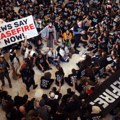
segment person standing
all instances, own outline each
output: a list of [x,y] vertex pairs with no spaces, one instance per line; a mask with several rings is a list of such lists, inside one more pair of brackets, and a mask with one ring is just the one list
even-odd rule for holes
[[83,23],[78,20],[77,21],[77,22],[73,29],[73,32],[75,40],[74,48],[77,53],[79,52],[77,49],[79,45],[80,41],[81,34],[84,34],[83,25]]
[[15,81],[16,80],[19,78],[20,78],[20,73],[19,75],[18,70],[20,66],[20,61],[18,57],[17,56],[16,50],[11,49],[10,52],[9,58],[10,60],[11,65],[13,72],[12,73],[12,77]]
[[26,89],[29,93],[31,85],[33,85],[33,89],[34,89],[38,86],[35,84],[34,77],[34,73],[35,75],[33,68],[32,68],[30,60],[27,58],[24,60],[24,62],[21,67],[20,71],[22,78],[23,82],[26,86]]
[[9,65],[7,61],[6,61],[3,55],[0,55],[0,79],[2,83],[2,87],[6,85],[5,84],[4,78],[6,77],[7,81],[8,79],[9,87],[12,88],[11,80],[9,76],[9,71],[8,73]]
[[50,22],[49,25],[48,25],[41,31],[40,32],[42,38],[46,38],[47,40],[47,47],[52,48],[53,48],[54,44],[57,45],[56,38],[56,30],[54,25]]

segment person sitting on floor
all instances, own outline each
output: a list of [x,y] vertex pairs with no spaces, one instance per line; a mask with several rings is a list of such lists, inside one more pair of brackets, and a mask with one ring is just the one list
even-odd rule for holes
[[40,71],[44,72],[45,71],[51,69],[50,64],[47,59],[46,56],[45,56],[40,53],[36,60],[36,65]]
[[65,47],[64,43],[62,46],[58,46],[56,50],[57,50],[59,56],[61,61],[64,62],[69,62],[69,57],[67,52],[65,48]]
[[46,72],[44,75],[44,76],[41,77],[40,87],[44,89],[49,89],[54,81],[54,79],[51,79],[51,73],[50,72]]
[[63,68],[59,65],[57,66],[56,66],[58,70],[55,74],[56,80],[56,85],[58,85],[58,87],[61,80],[61,85],[65,84],[64,83],[64,73]]
[[72,69],[72,73],[68,75],[68,77],[64,80],[66,81],[68,85],[73,86],[73,80],[74,82],[77,78],[77,71],[74,69]]
[[72,34],[68,29],[67,31],[63,33],[63,42],[66,46],[71,47]]
[[51,64],[55,65],[55,66],[59,64],[60,60],[58,54],[58,52],[52,48],[51,48],[48,53],[47,56],[48,56],[48,60]]

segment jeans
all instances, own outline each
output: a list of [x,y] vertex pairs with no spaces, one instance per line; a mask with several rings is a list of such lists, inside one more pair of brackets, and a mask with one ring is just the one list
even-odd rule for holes
[[53,58],[49,57],[48,60],[51,64],[55,65],[55,66],[59,64],[59,61],[55,61]]

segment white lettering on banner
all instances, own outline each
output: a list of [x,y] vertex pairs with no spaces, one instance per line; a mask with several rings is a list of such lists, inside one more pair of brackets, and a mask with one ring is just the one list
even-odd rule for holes
[[94,102],[100,104],[98,105],[102,105],[103,108],[105,108],[109,105],[106,101],[101,98],[98,97],[98,98],[94,100]]
[[104,91],[102,96],[101,94],[100,97],[109,103],[111,103],[115,101],[116,100],[105,92]]
[[97,104],[104,108],[104,109],[110,105],[108,104],[114,103],[112,102],[116,102],[114,101],[120,97],[120,78],[119,76],[119,80],[116,81],[108,87],[110,87],[110,89],[106,89],[105,92],[104,92],[100,95],[98,95],[100,96],[93,101],[89,103],[91,104],[89,105],[93,105]]
[[117,85],[118,83],[118,88],[120,88],[120,82],[118,81],[117,81],[112,84]]
[[111,90],[106,89],[105,91],[110,95],[115,98],[116,98],[120,97],[118,96],[110,91]]
[[25,39],[26,36],[27,38],[28,39],[34,37],[38,35],[38,33],[34,24],[33,17],[31,16],[26,17],[21,19],[6,23],[1,26],[0,27],[0,48],[16,43],[21,41]]
[[25,40],[25,37],[23,33],[22,34],[14,36],[10,38],[4,39],[5,44],[10,44],[8,43],[15,42],[17,39],[18,41],[24,38]]
[[111,86],[112,89],[113,87],[113,93],[114,93],[119,96],[120,96],[120,89],[113,85],[109,85]]

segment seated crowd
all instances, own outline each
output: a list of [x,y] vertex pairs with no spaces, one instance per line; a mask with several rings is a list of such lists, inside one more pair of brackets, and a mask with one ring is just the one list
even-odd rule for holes
[[[16,4],[19,8],[18,13],[14,12],[13,1],[11,0],[1,0],[0,3],[0,17],[6,22],[12,21],[21,18],[31,15],[33,16],[36,27],[39,33],[47,24],[48,26],[51,22],[55,28],[56,32],[56,38],[55,47],[49,47],[49,50],[47,52],[43,52],[44,45],[45,43],[41,35],[31,39],[26,39],[22,42],[8,47],[1,50],[0,61],[0,77],[2,84],[3,88],[5,84],[4,78],[7,78],[10,88],[12,88],[12,84],[11,79],[9,75],[9,71],[12,67],[12,79],[17,79],[22,78],[23,83],[26,85],[26,90],[30,93],[30,88],[33,84],[33,89],[36,89],[38,85],[36,84],[34,79],[35,75],[34,67],[36,66],[45,75],[41,76],[39,87],[42,89],[50,89],[49,95],[43,94],[40,100],[38,100],[35,98],[29,99],[29,95],[25,95],[22,97],[18,95],[12,98],[7,91],[0,90],[0,100],[3,109],[6,113],[6,118],[9,120],[73,120],[77,120],[77,117],[79,117],[83,120],[92,120],[92,116],[100,115],[100,111],[99,108],[96,108],[98,112],[93,112],[93,108],[86,103],[86,98],[90,95],[108,78],[118,70],[120,69],[120,13],[119,4],[113,3],[110,0],[106,2],[101,0],[100,2],[97,0],[71,0],[67,3],[63,0],[57,0],[57,2],[52,1],[48,0],[16,0]],[[65,76],[64,70],[61,66],[62,62],[68,63],[71,58],[73,54],[78,54],[81,58],[79,47],[87,51],[88,52],[84,53],[85,59],[76,63],[79,69],[72,69],[71,73],[67,76]],[[113,116],[114,120],[120,120],[120,102],[114,111],[110,111]],[[61,94],[61,88],[65,82],[71,87],[73,87],[73,92],[71,88],[67,88],[67,94]],[[52,70],[54,65],[57,69],[54,80],[51,76],[51,73],[47,70]],[[20,51],[23,57],[23,61],[22,65],[16,51]],[[8,62],[5,58],[3,54],[9,51],[9,57],[10,61]],[[51,88],[52,83],[58,85],[58,89],[55,87]],[[76,90],[80,94],[76,96]],[[75,30],[79,28],[78,32]],[[57,40],[61,38],[62,41]],[[8,12],[10,13],[8,16]]]

